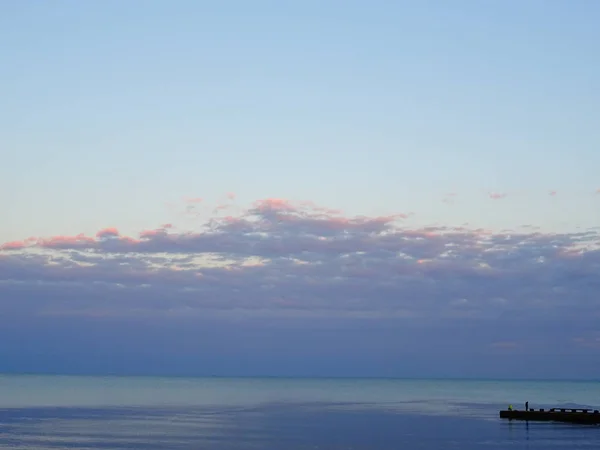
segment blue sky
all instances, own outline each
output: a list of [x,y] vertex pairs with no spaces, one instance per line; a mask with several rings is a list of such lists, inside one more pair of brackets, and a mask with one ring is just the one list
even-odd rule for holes
[[[0,293],[7,322],[18,317],[19,328],[6,331],[5,342],[28,338],[29,351],[10,345],[0,351],[7,361],[31,360],[27,351],[40,353],[39,330],[95,319],[103,337],[124,322],[147,316],[167,329],[174,343],[183,340],[176,321],[212,317],[245,332],[290,319],[304,324],[293,331],[272,331],[275,339],[291,332],[288,353],[300,352],[315,373],[353,373],[379,348],[379,373],[401,373],[400,366],[386,366],[390,355],[403,352],[388,342],[405,339],[406,321],[429,339],[418,355],[442,356],[435,344],[468,317],[475,328],[454,343],[463,361],[497,352],[514,361],[534,355],[548,364],[581,355],[580,367],[600,350],[600,330],[594,323],[600,267],[596,226],[600,225],[600,140],[597,128],[600,5],[594,1],[386,1],[222,2],[176,1],[22,2],[1,5],[0,142]],[[324,359],[300,344],[317,316],[325,328],[341,320],[350,331],[331,349],[350,358],[336,370],[324,369]],[[66,371],[73,359],[65,333],[50,333],[59,365]],[[253,354],[267,358],[255,371],[274,372],[276,358],[258,337]],[[368,325],[392,316],[399,322],[388,335],[368,334]],[[499,333],[525,318],[529,332],[510,339]],[[188,351],[163,349],[184,359],[201,352],[192,345]],[[110,354],[116,344],[102,337],[97,345]],[[156,338],[145,324],[138,332],[151,340]],[[240,336],[225,345],[235,355]],[[125,334],[120,339],[127,348],[137,348]],[[490,319],[499,332],[486,334]],[[369,342],[362,351],[354,340]],[[556,354],[545,350],[552,340]]]

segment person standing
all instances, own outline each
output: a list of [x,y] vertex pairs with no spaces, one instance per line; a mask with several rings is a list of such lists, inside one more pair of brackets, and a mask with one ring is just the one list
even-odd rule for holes
[[529,409],[529,404],[527,400],[525,403],[525,411],[528,411]]

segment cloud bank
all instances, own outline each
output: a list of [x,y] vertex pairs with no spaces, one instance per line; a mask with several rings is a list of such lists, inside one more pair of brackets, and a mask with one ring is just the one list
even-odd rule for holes
[[192,231],[177,230],[171,223],[127,237],[114,228],[101,229],[94,235],[32,237],[0,245],[0,293],[11,308],[36,314],[175,315],[224,316],[402,318],[417,320],[464,318],[490,318],[506,316],[561,319],[582,314],[600,316],[600,257],[598,229],[559,234],[531,231],[497,232],[465,227],[408,227],[408,214],[373,217],[347,217],[340,212],[308,202],[296,203],[281,199],[259,200],[236,216],[212,217]]

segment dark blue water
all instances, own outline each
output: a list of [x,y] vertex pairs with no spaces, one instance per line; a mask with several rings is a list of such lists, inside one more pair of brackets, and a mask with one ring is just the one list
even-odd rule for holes
[[0,448],[45,450],[50,449],[379,449],[543,449],[551,448],[600,449],[600,427],[541,422],[510,422],[498,418],[499,399],[513,402],[513,395],[523,396],[535,394],[557,405],[564,404],[581,405],[580,397],[586,389],[593,394],[597,384],[515,382],[391,380],[244,380],[61,377],[0,377]]
[[578,426],[564,424],[513,422],[450,416],[437,416],[362,409],[359,405],[288,404],[243,408],[206,409],[193,407],[165,408],[99,408],[57,407],[7,409],[0,411],[0,448],[31,449],[251,449],[424,449],[460,449],[467,450],[485,448],[538,449],[555,448],[600,449],[600,427]]

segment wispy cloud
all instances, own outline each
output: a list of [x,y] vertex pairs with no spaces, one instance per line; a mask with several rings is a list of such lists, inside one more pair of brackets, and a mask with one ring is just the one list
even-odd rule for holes
[[184,197],[183,200],[185,203],[190,204],[198,204],[202,202],[204,200],[200,197]]
[[502,199],[506,197],[507,195],[506,193],[492,192],[491,191],[488,195],[490,199],[497,200]]
[[453,192],[449,193],[447,193],[444,197],[442,201],[445,203],[453,203],[457,196],[457,194]]
[[579,336],[572,339],[573,342],[578,346],[592,348],[596,349],[600,349],[600,333],[595,333],[591,334],[589,333],[585,336]]

